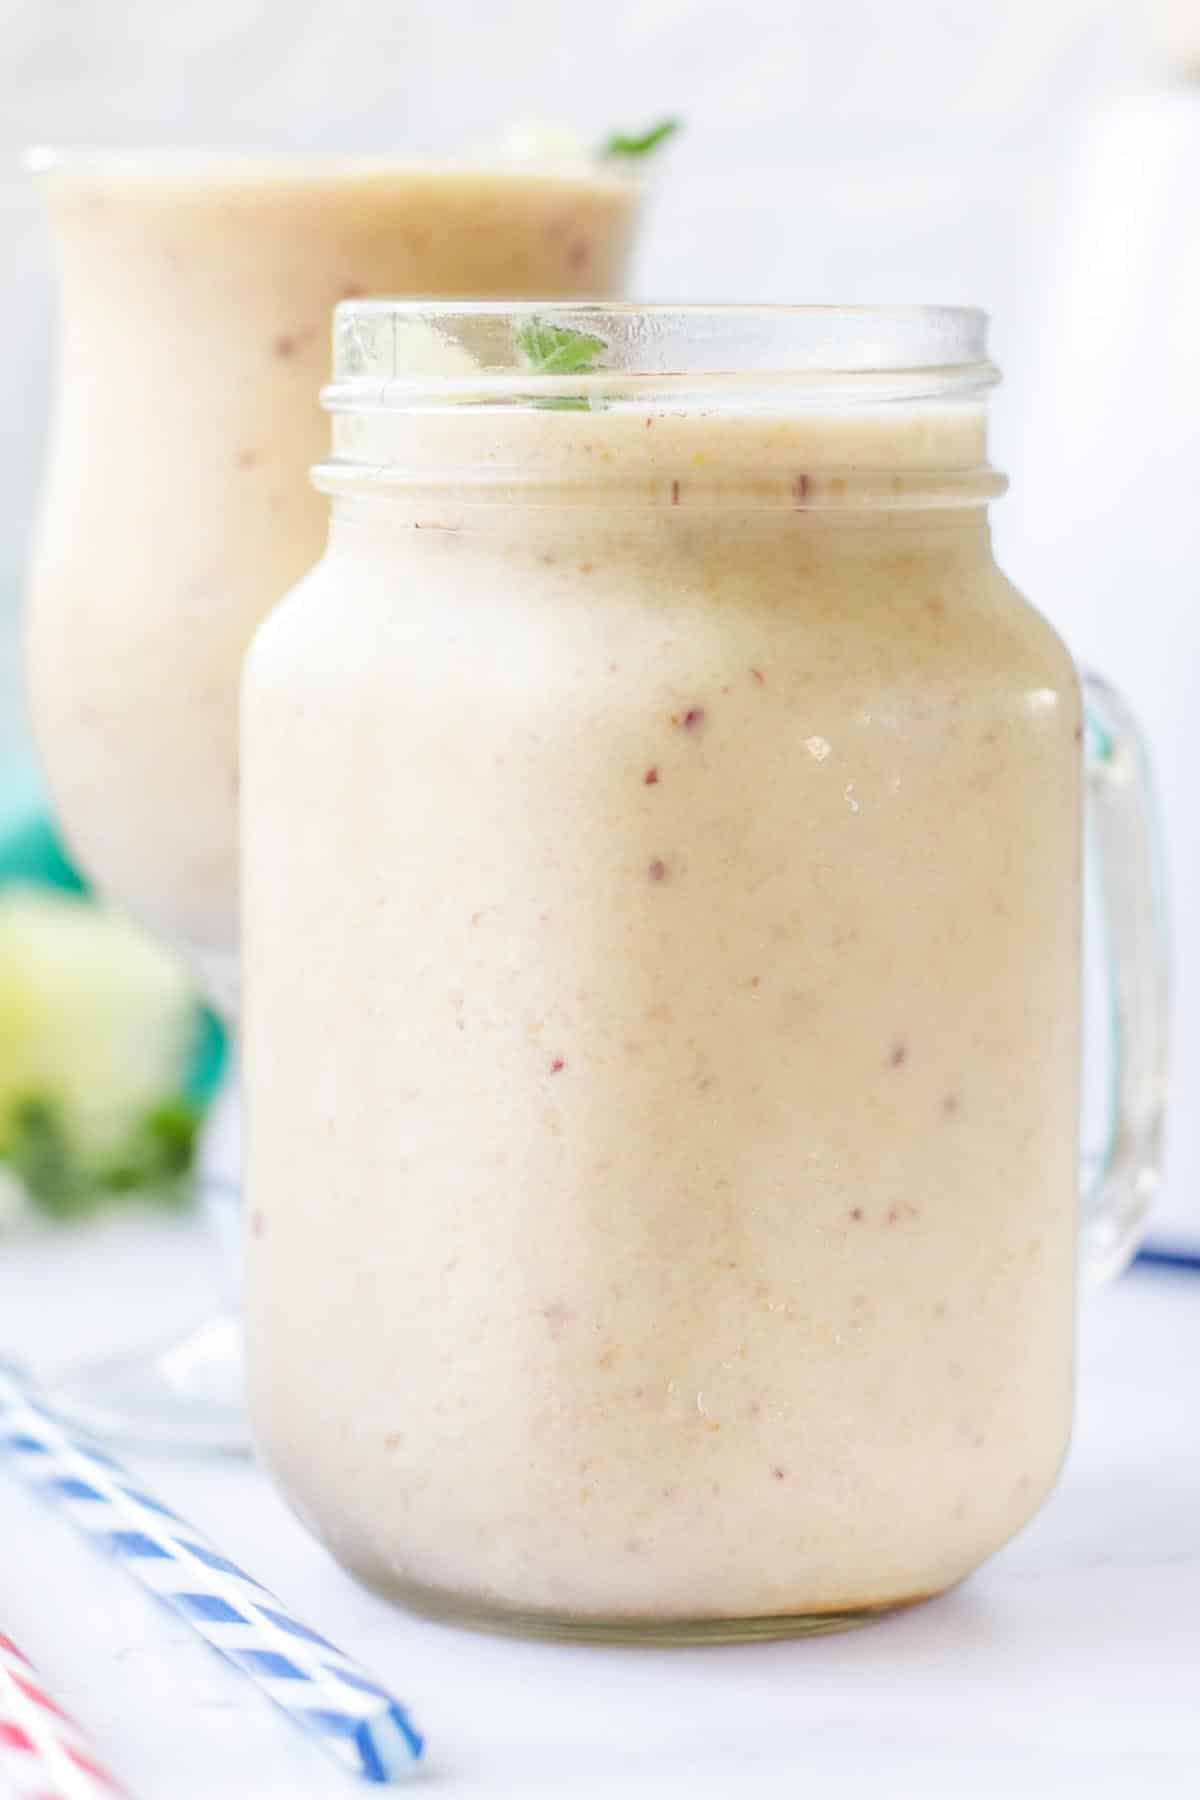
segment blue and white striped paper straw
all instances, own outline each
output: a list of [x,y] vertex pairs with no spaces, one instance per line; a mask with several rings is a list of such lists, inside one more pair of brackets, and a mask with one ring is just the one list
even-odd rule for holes
[[40,1494],[61,1507],[97,1546],[117,1556],[131,1576],[180,1615],[199,1635],[246,1676],[345,1769],[373,1783],[390,1783],[415,1771],[424,1743],[404,1710],[387,1691],[320,1635],[292,1617],[270,1592],[223,1556],[201,1535],[150,1494],[84,1432],[62,1419],[39,1399],[25,1374],[10,1364],[0,1363],[0,1451]]

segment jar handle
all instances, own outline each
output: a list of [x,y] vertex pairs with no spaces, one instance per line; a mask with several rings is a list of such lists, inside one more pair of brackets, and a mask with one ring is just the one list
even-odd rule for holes
[[1105,950],[1105,1001],[1109,1035],[1107,1120],[1099,1152],[1084,1156],[1082,1182],[1083,1279],[1092,1284],[1119,1272],[1134,1253],[1160,1173],[1166,1078],[1168,1009],[1167,940],[1161,847],[1149,761],[1142,735],[1127,705],[1110,685],[1091,674],[1084,674],[1085,764],[1085,833],[1092,859],[1089,879],[1098,895],[1099,934]]

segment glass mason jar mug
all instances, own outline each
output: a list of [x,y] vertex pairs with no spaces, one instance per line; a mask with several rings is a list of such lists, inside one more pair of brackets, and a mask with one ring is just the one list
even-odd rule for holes
[[[984,319],[973,311],[440,307],[380,302],[339,309],[333,458],[316,472],[334,507],[327,556],[258,632],[243,686],[244,1045],[249,1109],[248,1349],[252,1414],[265,1455],[295,1507],[351,1571],[403,1600],[481,1622],[560,1634],[688,1639],[819,1629],[931,1595],[966,1575],[1032,1515],[1054,1482],[1069,1431],[1078,1205],[1082,706],[1068,652],[991,561],[985,503],[1004,485],[986,464]],[[1091,1261],[1115,1267],[1130,1251],[1157,1152],[1163,1001],[1144,816],[1112,697],[1096,688],[1098,821],[1110,851],[1122,1045],[1112,1147],[1088,1204]]]

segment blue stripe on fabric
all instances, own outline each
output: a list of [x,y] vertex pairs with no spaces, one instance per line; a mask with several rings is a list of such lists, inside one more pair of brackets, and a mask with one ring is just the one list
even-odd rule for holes
[[262,1616],[282,1630],[296,1637],[337,1654],[341,1654],[333,1644],[319,1634],[283,1613],[261,1605],[258,1609]]
[[400,1732],[414,1760],[422,1755],[425,1741],[409,1720],[403,1709],[387,1689],[356,1671],[325,1664],[325,1669],[340,1681],[355,1690],[380,1698],[387,1703],[387,1716]]
[[393,1704],[391,1694],[376,1682],[356,1672],[325,1663],[324,1667],[341,1682],[355,1690],[377,1696]]
[[389,1715],[390,1719],[416,1759],[422,1755],[425,1750],[425,1741],[403,1707],[396,1705],[396,1701],[392,1701],[392,1708]]
[[[321,1729],[335,1735],[352,1737],[357,1745],[368,1780],[383,1782],[390,1778],[374,1737],[378,1721],[357,1720],[345,1714],[306,1709],[305,1716],[317,1721]],[[424,1749],[424,1740],[397,1702],[389,1698],[387,1717],[399,1732],[409,1753],[414,1760],[420,1759]]]
[[45,1455],[49,1453],[49,1447],[42,1441],[24,1433],[14,1433],[4,1435],[3,1442],[9,1448],[25,1452]]
[[46,1485],[62,1497],[95,1501],[102,1501],[107,1497],[93,1486],[77,1477],[71,1476],[62,1476],[49,1479]]
[[175,1522],[181,1522],[178,1515],[165,1505],[139,1489],[123,1485],[121,1490],[123,1494],[141,1506]]
[[362,1721],[350,1715],[329,1710],[305,1707],[302,1715],[305,1721],[311,1722],[316,1728],[328,1735],[353,1739],[357,1737],[362,1725]]
[[423,1755],[425,1740],[412,1724],[402,1707],[393,1700],[390,1705],[389,1716],[402,1735],[414,1759],[418,1759]]
[[304,1717],[322,1734],[344,1738],[353,1743],[357,1751],[363,1777],[370,1782],[381,1784],[388,1782],[388,1773],[374,1740],[370,1725],[345,1714],[319,1709],[305,1709]]
[[254,1622],[219,1596],[191,1592],[174,1594],[170,1598],[192,1617],[201,1621],[221,1623],[250,1624]]
[[363,1774],[368,1781],[383,1784],[388,1781],[388,1772],[375,1742],[371,1727],[367,1723],[362,1723],[355,1735],[355,1741],[361,1761]]
[[256,1588],[262,1587],[236,1565],[206,1547],[181,1537],[175,1540],[180,1549],[194,1556],[204,1565],[214,1570],[237,1578]]
[[134,1531],[118,1530],[107,1534],[107,1539],[113,1550],[119,1554],[139,1558],[170,1560],[170,1552],[146,1534]]
[[248,1669],[268,1677],[309,1682],[311,1678],[305,1670],[285,1656],[274,1651],[228,1646],[227,1653]]

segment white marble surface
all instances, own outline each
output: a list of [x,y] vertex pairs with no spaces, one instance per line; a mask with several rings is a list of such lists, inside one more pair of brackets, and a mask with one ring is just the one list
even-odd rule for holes
[[[1139,1271],[1085,1306],[1078,1428],[1066,1474],[1051,1504],[1019,1540],[952,1596],[855,1634],[790,1644],[652,1652],[512,1644],[410,1619],[355,1588],[312,1542],[250,1467],[135,1459],[149,1483],[316,1626],[390,1682],[411,1705],[432,1742],[426,1788],[451,1800],[535,1800],[539,1797],[726,1800],[743,1795],[994,1797],[1197,1795],[1200,1782],[1200,1276]],[[140,1800],[301,1800],[356,1792],[210,1652],[0,1472],[0,1620],[85,1723]],[[50,1373],[81,1352],[124,1346],[189,1319],[202,1308],[212,1270],[196,1224],[126,1221],[84,1233],[0,1242],[0,1344]]]

